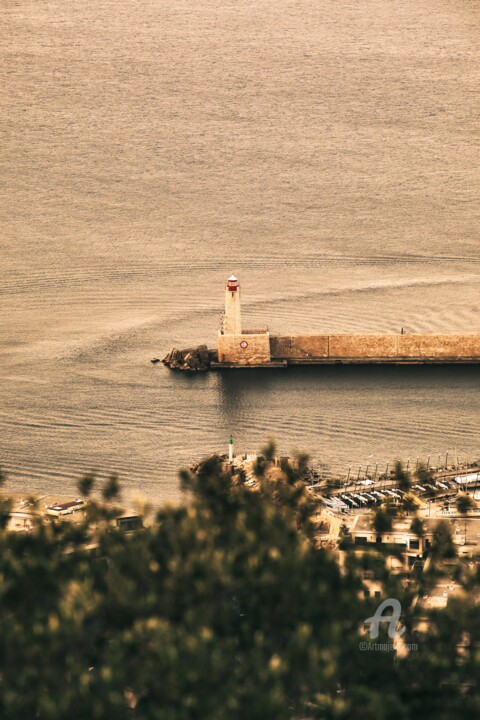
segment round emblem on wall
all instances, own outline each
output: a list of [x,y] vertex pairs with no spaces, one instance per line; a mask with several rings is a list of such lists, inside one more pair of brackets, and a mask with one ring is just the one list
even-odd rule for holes
[[246,349],[248,346],[248,342],[244,340],[240,342],[240,346],[242,349]]

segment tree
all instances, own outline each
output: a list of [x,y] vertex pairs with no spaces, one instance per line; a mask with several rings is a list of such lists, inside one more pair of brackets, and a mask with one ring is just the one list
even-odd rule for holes
[[415,515],[412,520],[411,527],[411,531],[420,538],[425,535],[424,523],[422,519],[417,515]]
[[440,520],[437,524],[434,529],[431,547],[431,555],[434,560],[442,560],[455,558],[457,553],[453,540],[450,525],[446,520]]
[[89,497],[94,487],[96,478],[95,473],[91,472],[84,474],[78,482],[78,488],[81,495],[85,497]]
[[405,468],[401,460],[397,460],[395,463],[394,473],[394,477],[397,482],[400,489],[405,491],[409,491],[411,481],[410,474]]
[[[1,570],[0,609],[3,630],[0,639],[0,716],[4,719],[27,717],[54,720],[67,717],[112,718],[151,718],[277,718],[304,717],[309,705],[332,712],[339,702],[336,691],[344,649],[351,644],[362,616],[353,578],[343,578],[332,555],[315,549],[309,540],[312,499],[294,473],[272,480],[262,478],[259,492],[234,483],[217,458],[203,464],[198,474],[182,473],[183,488],[191,496],[185,505],[160,509],[155,525],[131,536],[114,530],[108,523],[114,513],[92,502],[89,514],[81,525],[42,524],[30,535],[0,533]],[[95,558],[90,555],[93,540],[96,545]]]
[[103,499],[107,502],[118,499],[121,493],[119,479],[116,474],[111,474],[108,480],[103,489],[102,494]]
[[459,494],[456,499],[455,504],[457,509],[462,515],[466,516],[470,510],[475,509],[476,505],[475,501],[467,494]]
[[180,477],[187,501],[180,505],[160,507],[154,523],[135,533],[120,532],[110,522],[119,511],[91,501],[84,520],[76,526],[65,522],[40,523],[28,534],[0,531],[0,718],[7,719],[63,720],[70,717],[124,720],[364,720],[418,717],[439,720],[479,715],[480,701],[475,691],[480,661],[472,639],[467,663],[452,638],[478,636],[478,619],[469,604],[439,616],[432,634],[426,636],[418,653],[399,659],[392,653],[362,651],[364,619],[372,615],[372,607],[360,597],[362,567],[373,562],[389,591],[389,576],[382,558],[357,558],[353,547],[341,571],[335,555],[313,544],[311,518],[317,504],[302,482],[299,472],[270,473],[267,459],[254,490],[236,482],[217,457],[200,465],[197,473],[183,471]]
[[401,503],[402,507],[406,514],[411,513],[409,512],[414,512],[420,507],[421,503],[419,499],[411,492],[404,493]]
[[422,483],[428,483],[434,481],[434,475],[431,469],[423,462],[419,462],[414,474],[418,481]]
[[376,532],[381,535],[392,530],[393,522],[392,518],[392,514],[387,511],[384,507],[380,507],[376,509],[373,522],[373,527]]

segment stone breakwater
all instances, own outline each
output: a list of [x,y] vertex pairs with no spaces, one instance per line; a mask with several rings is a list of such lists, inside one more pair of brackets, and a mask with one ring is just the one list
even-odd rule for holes
[[210,350],[204,345],[197,348],[182,351],[174,349],[163,359],[163,363],[173,369],[196,371],[241,367],[285,367],[289,365],[356,364],[480,364],[480,334],[436,335],[405,334],[391,335],[362,335],[358,334],[274,336],[254,332],[235,335],[219,334],[218,351]]
[[480,334],[457,334],[456,335],[420,334],[371,335],[361,334],[315,335],[293,336],[270,336],[270,354],[272,358],[281,358],[293,363],[324,362],[357,362],[414,363],[431,363],[480,362]]
[[465,364],[480,363],[480,334],[407,334],[402,328],[401,333],[388,335],[352,334],[271,335],[268,328],[246,330],[242,324],[241,309],[241,288],[238,278],[232,274],[227,281],[225,289],[225,311],[222,326],[218,333],[216,352],[208,350],[206,346],[184,351],[172,350],[163,361],[168,367],[190,371],[227,368],[258,367],[285,367],[291,364]]

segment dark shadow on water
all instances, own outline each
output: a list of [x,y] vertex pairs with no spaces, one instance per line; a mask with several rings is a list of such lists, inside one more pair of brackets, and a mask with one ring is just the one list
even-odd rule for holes
[[430,365],[407,366],[341,365],[326,365],[324,366],[291,366],[285,369],[233,369],[218,371],[220,391],[226,396],[235,397],[245,392],[249,393],[256,392],[262,395],[271,391],[314,389],[341,387],[344,389],[371,386],[378,388],[406,387],[410,389],[416,385],[420,388],[437,387],[480,388],[480,365]]
[[186,401],[208,413],[217,410],[230,427],[238,423],[254,424],[257,417],[300,417],[325,406],[325,412],[335,413],[337,407],[351,405],[349,412],[356,413],[359,407],[383,406],[384,412],[390,409],[421,403],[423,407],[432,407],[434,415],[441,406],[446,411],[465,403],[474,403],[480,390],[480,366],[438,365],[422,366],[326,365],[322,366],[291,366],[287,368],[231,369],[202,373],[188,373],[169,371],[170,387]]
[[217,371],[218,381],[219,400],[224,411],[228,414],[234,408],[239,412],[242,408],[245,401],[249,402],[261,401],[262,396],[267,396],[272,392],[282,392],[285,388],[288,392],[288,379],[284,376],[288,373],[288,369],[255,369],[234,369]]
[[439,413],[458,413],[461,405],[474,405],[480,390],[480,366],[407,366],[339,365],[335,366],[291,366],[285,369],[233,369],[218,371],[216,381],[216,402],[228,427],[233,428],[246,424],[253,426],[257,421],[288,424],[292,420],[294,424],[305,419],[305,427],[309,426],[311,416],[316,416],[316,425],[320,429],[323,421],[330,427],[338,415],[340,426],[355,418],[353,435],[358,434],[364,412],[369,414],[369,421],[378,414],[379,429],[393,423],[392,414],[400,412],[406,423],[423,412],[426,422],[438,423]]
[[178,370],[174,370],[164,367],[164,371],[172,382],[177,383],[184,387],[192,386],[197,388],[207,384],[211,381],[211,373],[207,371],[197,372],[189,372]]

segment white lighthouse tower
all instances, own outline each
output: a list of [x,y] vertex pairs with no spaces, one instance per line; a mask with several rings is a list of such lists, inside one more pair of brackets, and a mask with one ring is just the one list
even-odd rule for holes
[[225,335],[241,335],[241,308],[240,285],[235,275],[231,275],[227,281],[225,292],[225,314],[223,326],[223,331]]

